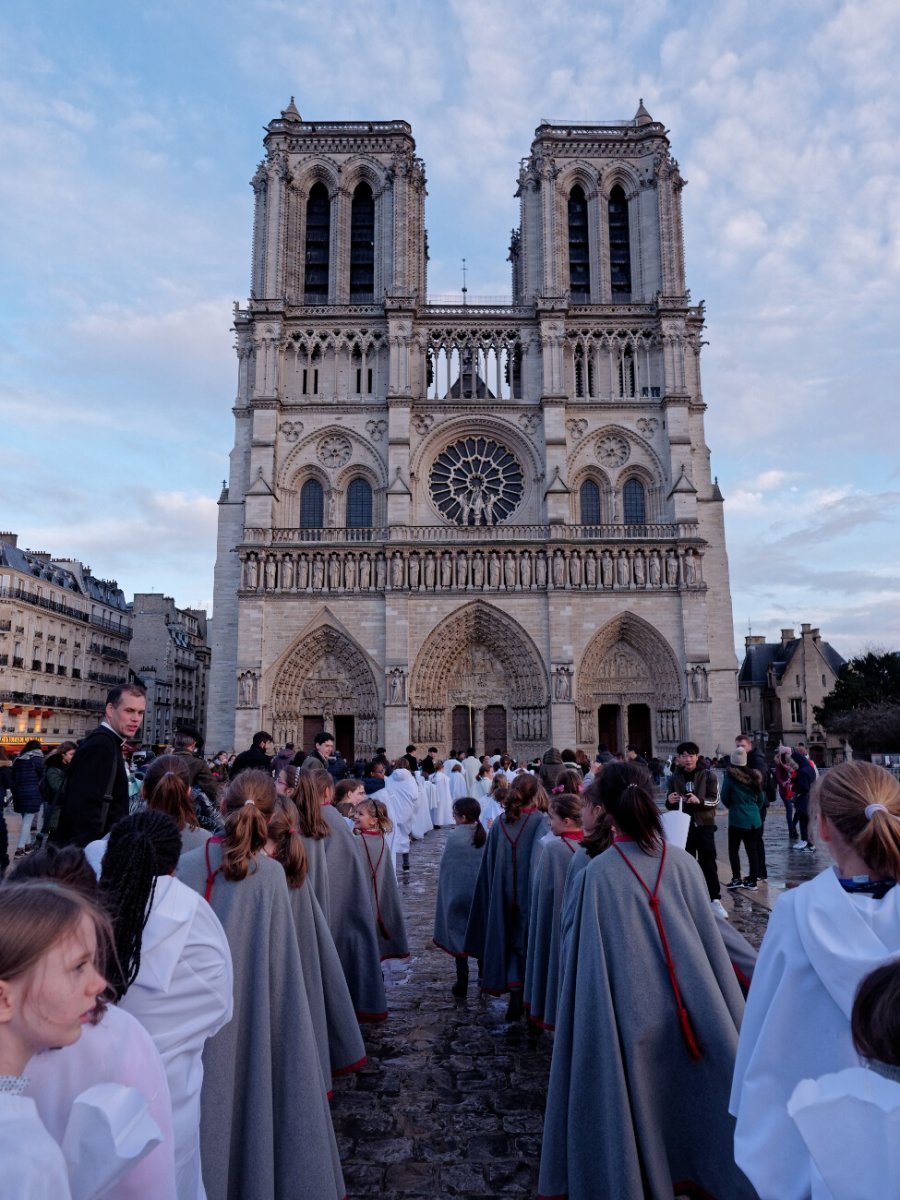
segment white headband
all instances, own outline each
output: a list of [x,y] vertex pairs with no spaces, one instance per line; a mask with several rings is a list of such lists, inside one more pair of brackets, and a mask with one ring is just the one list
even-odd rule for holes
[[890,815],[889,811],[883,804],[875,803],[866,806],[865,811],[865,815],[867,819],[871,820],[875,812],[884,812]]

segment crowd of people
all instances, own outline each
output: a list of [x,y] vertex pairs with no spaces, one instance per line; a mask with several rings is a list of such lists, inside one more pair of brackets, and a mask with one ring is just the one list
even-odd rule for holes
[[[669,762],[647,761],[634,746],[621,755],[550,750],[521,765],[501,749],[479,757],[471,747],[441,758],[436,747],[347,764],[326,729],[299,751],[260,730],[243,753],[203,758],[196,731],[182,731],[164,754],[125,757],[144,716],[142,688],[128,684],[110,692],[103,723],[77,746],[65,743],[46,756],[29,742],[12,765],[0,762],[0,797],[9,789],[22,822],[0,889],[0,1149],[11,1169],[0,1176],[0,1196],[243,1200],[297,1197],[340,1200],[346,1193],[329,1104],[334,1079],[365,1065],[364,1026],[389,1019],[385,973],[408,962],[410,950],[398,882],[415,870],[415,842],[444,826],[433,943],[455,961],[448,988],[460,1004],[472,991],[506,998],[506,1021],[553,1040],[540,1171],[542,1197],[717,1197],[721,1200],[850,1200],[890,1193],[900,1108],[900,787],[888,770],[862,762],[843,763],[819,777],[803,749],[780,747],[773,765],[742,735],[726,760],[713,763],[686,741]],[[758,955],[727,920],[719,889],[714,829],[725,807],[732,890],[754,890],[766,875],[764,820],[775,797],[784,802],[789,837],[802,853],[826,842],[833,865],[778,900]],[[872,1145],[838,1136],[848,1127],[870,1129]]]

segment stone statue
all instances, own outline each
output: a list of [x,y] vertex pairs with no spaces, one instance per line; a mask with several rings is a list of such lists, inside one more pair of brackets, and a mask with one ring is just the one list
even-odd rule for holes
[[472,587],[479,590],[483,589],[485,568],[484,557],[480,551],[475,553],[472,564]]
[[371,562],[368,555],[364,554],[361,558],[359,566],[359,585],[361,590],[366,591],[369,589],[371,581]]
[[552,563],[552,576],[554,588],[565,588],[565,562],[560,550],[554,552]]
[[609,550],[604,550],[602,555],[601,564],[602,580],[603,586],[607,588],[612,587],[613,583],[613,564],[611,555]]
[[556,701],[566,702],[571,700],[571,674],[570,669],[566,666],[558,666],[555,672],[554,679],[554,693]]
[[324,560],[320,554],[316,554],[313,559],[312,570],[312,584],[313,590],[319,591],[324,587],[325,567]]
[[253,590],[257,590],[259,582],[259,564],[254,554],[247,558],[246,567],[246,588]]
[[406,680],[405,673],[400,667],[394,667],[390,674],[390,684],[389,688],[390,704],[395,705],[402,705],[405,701],[405,686]]
[[661,582],[661,565],[658,553],[654,550],[650,556],[649,565],[649,575],[651,586],[655,587],[659,587]]
[[467,586],[468,580],[468,560],[466,552],[461,551],[457,553],[456,570],[456,583],[458,588],[463,589]]
[[666,581],[669,586],[676,586],[678,581],[678,562],[674,551],[670,550],[666,556]]
[[309,565],[306,553],[301,553],[298,560],[297,579],[298,588],[305,591],[309,585]]
[[273,558],[267,557],[265,563],[265,586],[267,591],[271,591],[275,589],[276,585],[276,563]]
[[415,553],[410,556],[408,564],[409,586],[410,590],[418,590],[420,574],[420,563],[419,556]]
[[512,551],[507,551],[504,557],[504,579],[505,585],[508,590],[514,590],[517,582],[517,565],[515,557]]
[[491,589],[498,589],[500,584],[500,562],[498,553],[491,550],[488,561],[488,584]]
[[546,590],[548,576],[547,559],[544,551],[539,551],[536,556],[535,561],[535,579],[538,590]]
[[451,589],[453,582],[453,560],[451,555],[447,550],[442,554],[441,561],[441,585],[442,589]]
[[294,559],[289,555],[282,560],[281,573],[281,582],[283,590],[292,590],[294,579]]
[[706,669],[702,665],[698,664],[692,668],[691,675],[691,687],[693,698],[699,701],[708,699],[708,677]]
[[329,561],[329,588],[332,590],[338,590],[341,586],[342,565],[341,558],[337,555],[331,555]]
[[425,558],[424,569],[424,583],[427,590],[434,590],[436,579],[436,562],[433,554],[429,553]]
[[530,551],[525,551],[521,559],[520,566],[521,582],[523,589],[530,589],[532,580],[532,561]]
[[378,591],[384,591],[386,588],[386,578],[387,570],[385,557],[383,553],[379,552],[376,556],[375,563],[375,586]]
[[684,560],[685,579],[688,586],[693,586],[697,583],[696,561],[693,549],[689,550]]
[[345,578],[345,586],[348,591],[352,591],[356,590],[357,582],[357,561],[356,556],[351,554],[347,556],[344,562]]
[[640,587],[644,587],[646,583],[646,577],[645,560],[642,552],[635,555],[633,562],[634,580],[636,585]]
[[240,677],[239,686],[240,704],[244,707],[251,707],[255,706],[257,701],[256,692],[256,676],[251,672],[243,672]]
[[404,563],[402,555],[396,551],[391,558],[391,587],[398,590],[403,588],[404,582]]
[[580,588],[582,581],[582,567],[581,556],[576,552],[572,552],[569,558],[569,577],[570,585],[574,588]]
[[617,570],[617,581],[620,586],[627,587],[630,582],[630,566],[626,551],[620,551],[616,564]]
[[[597,582],[597,561],[594,552],[590,551],[586,556],[585,561],[585,580],[587,587],[592,589],[596,588]],[[580,741],[591,740],[587,738],[579,738]]]

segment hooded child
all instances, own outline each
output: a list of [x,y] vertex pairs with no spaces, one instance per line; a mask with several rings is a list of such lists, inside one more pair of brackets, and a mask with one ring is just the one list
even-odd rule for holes
[[487,836],[480,820],[480,807],[477,800],[466,796],[453,804],[454,827],[449,833],[441,859],[438,882],[433,940],[438,947],[455,958],[457,979],[451,990],[456,997],[466,995],[469,979],[468,955],[465,949],[466,929]]

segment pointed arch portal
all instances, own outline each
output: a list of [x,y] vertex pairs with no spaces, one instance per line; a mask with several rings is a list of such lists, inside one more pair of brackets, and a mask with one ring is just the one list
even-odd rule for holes
[[432,631],[417,657],[410,680],[411,738],[414,743],[433,743],[464,749],[468,746],[511,747],[518,756],[544,748],[549,733],[547,672],[535,645],[523,628],[496,607],[479,602],[467,605],[447,618]]
[[325,624],[300,638],[278,668],[272,691],[271,716],[272,732],[279,745],[289,741],[308,750],[315,732],[323,727],[335,731],[339,750],[350,763],[358,756],[373,757],[377,742],[380,702],[376,680],[364,652],[353,639],[333,626]]

